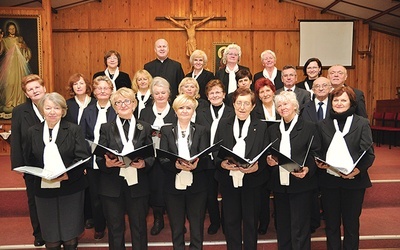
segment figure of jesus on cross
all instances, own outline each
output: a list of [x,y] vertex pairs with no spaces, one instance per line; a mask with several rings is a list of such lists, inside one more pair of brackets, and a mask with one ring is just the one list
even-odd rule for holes
[[194,14],[190,13],[189,18],[189,20],[187,20],[182,24],[170,16],[165,16],[165,18],[171,21],[176,25],[185,29],[187,33],[188,40],[186,42],[186,55],[189,57],[196,48],[197,47],[196,42],[195,34],[196,32],[196,28],[202,25],[208,21],[214,18],[214,16],[207,17],[196,23],[193,22],[193,15]]

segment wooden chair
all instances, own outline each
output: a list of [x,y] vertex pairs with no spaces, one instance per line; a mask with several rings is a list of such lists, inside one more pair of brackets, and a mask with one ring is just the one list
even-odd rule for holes
[[385,112],[383,119],[383,126],[380,128],[378,128],[383,134],[381,138],[383,142],[385,133],[389,135],[388,141],[389,145],[389,149],[391,149],[391,145],[396,146],[396,141],[397,135],[400,131],[399,123],[400,117],[399,119],[399,114],[394,112]]
[[383,132],[384,126],[383,122],[384,114],[383,112],[376,112],[376,110],[373,114],[371,129],[373,137],[373,139],[375,142],[377,147],[381,147],[380,146],[383,141]]

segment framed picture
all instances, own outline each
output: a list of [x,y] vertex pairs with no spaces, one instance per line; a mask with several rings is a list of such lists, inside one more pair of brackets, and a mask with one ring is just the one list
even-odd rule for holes
[[29,16],[25,15],[0,15],[0,119],[10,119],[12,110],[16,106],[26,101],[25,95],[21,88],[21,81],[23,77],[29,74],[42,74],[42,66],[41,47],[42,43],[41,38],[41,20],[40,15]]
[[213,59],[214,57],[213,64],[214,74],[222,67],[224,67],[224,65],[222,61],[222,59],[224,51],[229,44],[232,44],[232,42],[222,42],[220,43],[213,43]]

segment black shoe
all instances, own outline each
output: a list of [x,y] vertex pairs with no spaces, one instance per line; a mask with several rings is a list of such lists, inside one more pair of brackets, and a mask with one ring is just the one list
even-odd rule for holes
[[220,226],[217,224],[210,224],[210,226],[208,228],[207,232],[209,235],[213,235],[217,233],[218,231]]
[[45,241],[40,237],[35,237],[34,244],[34,246],[41,246],[45,245]]
[[97,240],[101,240],[103,237],[104,239],[105,233],[106,232],[102,231],[100,232],[95,232],[94,235],[94,239]]
[[150,231],[151,235],[158,235],[164,227],[164,222],[163,218],[156,218],[154,222],[154,224]]
[[90,229],[94,227],[94,223],[93,219],[88,219],[87,221],[86,219],[85,226],[86,229]]
[[265,235],[267,232],[267,230],[263,228],[260,227],[258,230],[258,234],[261,235]]

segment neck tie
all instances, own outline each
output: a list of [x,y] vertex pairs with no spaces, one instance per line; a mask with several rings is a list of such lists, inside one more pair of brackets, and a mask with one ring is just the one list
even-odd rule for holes
[[292,89],[287,89],[287,91],[292,91]]
[[125,120],[123,123],[123,128],[125,135],[128,141],[129,138],[128,138],[130,123],[129,123],[130,121],[129,120]]
[[318,121],[323,120],[323,111],[322,106],[324,103],[322,102],[317,103],[319,104],[319,109],[318,107],[317,115]]

